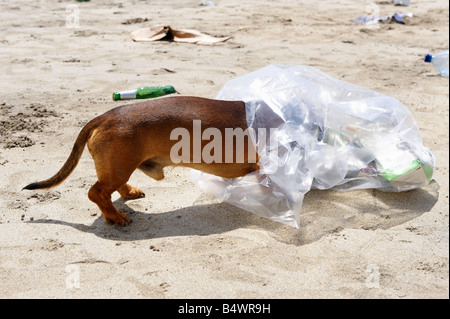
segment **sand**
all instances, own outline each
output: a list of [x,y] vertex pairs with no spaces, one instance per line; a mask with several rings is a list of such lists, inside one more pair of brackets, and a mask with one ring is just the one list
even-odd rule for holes
[[[410,7],[394,7],[391,1],[375,1],[381,16],[410,11],[415,15],[406,24],[382,24],[373,28],[348,21],[366,14],[369,2],[346,0],[315,3],[308,1],[261,1],[215,0],[213,6],[200,6],[200,0],[166,1],[41,1],[0,1],[0,58],[1,100],[0,105],[0,298],[449,298],[449,292],[449,132],[449,80],[439,75],[432,65],[423,62],[424,55],[448,49],[449,6],[447,1],[411,1]],[[81,128],[89,119],[125,102],[113,102],[112,92],[147,85],[173,85],[180,94],[212,98],[225,82],[270,64],[304,64],[316,67],[336,78],[355,83],[397,98],[411,110],[421,130],[424,144],[434,152],[437,162],[434,179],[428,187],[405,193],[387,193],[371,190],[345,192],[329,191],[311,191],[305,196],[300,230],[265,219],[205,195],[192,183],[189,169],[169,168],[163,181],[157,182],[138,172],[132,175],[130,183],[143,189],[148,196],[137,200],[125,200],[114,193],[114,205],[129,213],[133,220],[129,226],[121,228],[106,224],[98,209],[87,197],[87,191],[97,178],[90,154],[85,151],[77,168],[62,185],[47,191],[20,191],[28,183],[50,177],[63,165]],[[231,40],[211,46],[167,42],[139,43],[131,41],[130,34],[134,30],[160,24],[182,29],[193,29],[218,37],[230,36]],[[78,13],[79,28],[72,17]]]

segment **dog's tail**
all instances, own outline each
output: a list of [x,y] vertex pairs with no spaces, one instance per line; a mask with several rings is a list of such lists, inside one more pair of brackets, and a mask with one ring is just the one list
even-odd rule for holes
[[90,137],[93,130],[98,126],[96,121],[93,120],[87,124],[80,132],[75,142],[71,152],[68,158],[63,166],[55,175],[48,179],[41,181],[32,183],[22,188],[28,190],[41,189],[46,189],[54,187],[61,183],[70,175],[77,165],[82,154],[85,146],[87,142]]

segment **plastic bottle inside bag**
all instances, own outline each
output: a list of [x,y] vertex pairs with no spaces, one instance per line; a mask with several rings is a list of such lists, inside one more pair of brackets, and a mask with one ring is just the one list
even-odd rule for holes
[[[341,184],[345,184],[349,180],[367,177],[373,178],[377,188],[394,191],[404,191],[428,184],[432,177],[434,164],[432,156],[428,151],[423,152],[422,156],[417,155],[411,147],[397,135],[393,134],[390,129],[396,125],[377,122],[376,129],[372,123],[365,123],[361,125],[355,125],[359,120],[349,121],[348,115],[346,121],[348,125],[326,129],[323,139],[324,143],[338,149],[347,149],[347,153],[342,159],[335,150],[335,159],[348,163],[354,163],[354,165],[339,165],[347,168],[347,173],[342,180]],[[335,124],[340,122],[336,120]]]

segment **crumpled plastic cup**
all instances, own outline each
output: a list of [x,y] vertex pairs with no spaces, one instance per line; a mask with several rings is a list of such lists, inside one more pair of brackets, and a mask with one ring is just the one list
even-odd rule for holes
[[407,191],[427,185],[432,178],[435,166],[435,158],[432,152],[423,145],[418,127],[410,111],[396,99],[357,85],[335,79],[313,67],[292,65],[272,65],[227,82],[214,98],[221,100],[239,100],[245,102],[249,132],[258,154],[260,170],[239,178],[227,179],[197,171],[192,171],[192,179],[203,191],[231,204],[266,218],[296,227],[300,227],[300,215],[304,196],[311,189],[327,189],[348,190],[372,188],[384,191]]

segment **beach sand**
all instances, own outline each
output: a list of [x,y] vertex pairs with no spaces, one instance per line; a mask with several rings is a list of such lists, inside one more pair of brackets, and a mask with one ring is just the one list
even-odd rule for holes
[[[349,21],[367,14],[368,1],[341,0],[316,3],[308,1],[262,1],[214,0],[214,6],[200,6],[200,0],[166,1],[41,1],[1,1],[0,78],[0,298],[449,298],[449,79],[439,75],[432,65],[422,61],[425,55],[447,49],[449,44],[449,6],[447,1],[411,1],[410,7],[396,7],[389,1],[375,1],[380,15],[411,12],[415,15],[404,25],[396,23],[366,26]],[[432,150],[437,160],[434,179],[428,187],[404,193],[388,193],[372,190],[349,191],[311,191],[305,195],[300,230],[265,219],[205,195],[191,181],[189,168],[167,168],[165,180],[157,182],[136,171],[129,182],[146,192],[146,198],[126,201],[116,193],[113,197],[114,205],[130,214],[133,221],[129,226],[121,228],[106,224],[96,205],[88,200],[87,191],[97,178],[90,153],[85,151],[76,169],[64,183],[48,191],[20,191],[26,184],[52,176],[64,163],[79,131],[91,118],[125,102],[112,102],[112,92],[147,85],[173,85],[180,94],[212,98],[227,81],[271,64],[301,64],[314,66],[336,78],[363,86],[397,98],[412,112],[421,131],[424,145]],[[167,25],[180,29],[193,29],[218,37],[231,36],[228,41],[210,46],[162,41],[148,43],[131,41],[131,31],[154,25]]]

